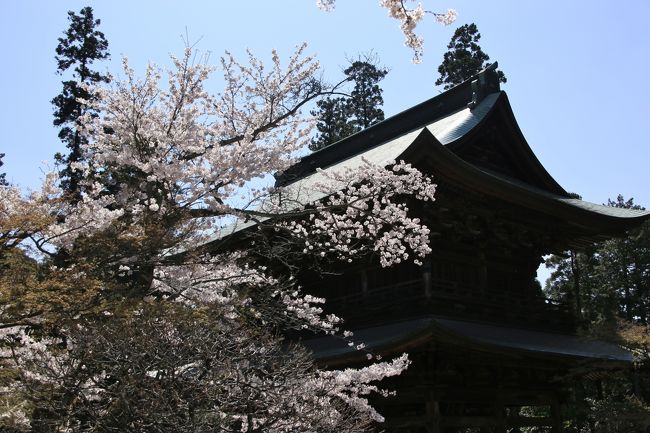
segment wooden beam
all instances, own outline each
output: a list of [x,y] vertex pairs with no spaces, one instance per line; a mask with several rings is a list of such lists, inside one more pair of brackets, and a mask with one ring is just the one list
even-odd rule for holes
[[497,425],[497,421],[496,417],[492,416],[443,416],[441,420],[441,425],[445,427],[494,427]]
[[506,422],[507,427],[523,427],[542,426],[551,427],[554,425],[554,421],[553,417],[523,417],[520,416],[516,417],[507,417]]
[[552,433],[562,433],[563,429],[562,424],[562,420],[560,407],[558,402],[556,398],[551,405],[551,416],[553,420],[552,429]]

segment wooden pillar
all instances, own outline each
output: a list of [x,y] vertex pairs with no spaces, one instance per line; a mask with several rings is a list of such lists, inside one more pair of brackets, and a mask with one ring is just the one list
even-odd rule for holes
[[495,405],[496,417],[496,424],[494,432],[497,433],[506,433],[506,425],[505,412],[505,408],[503,404],[502,398],[497,398]]
[[365,269],[360,272],[361,291],[364,297],[368,294],[368,277],[367,272]]
[[482,244],[478,251],[479,275],[479,287],[480,293],[483,297],[486,294],[488,286],[488,271],[487,260]]
[[551,404],[551,410],[552,424],[553,422],[552,429],[552,433],[561,433],[563,432],[561,412],[559,403],[557,399],[558,398],[554,398]]
[[432,267],[431,258],[427,258],[424,262],[422,268],[422,276],[424,293],[427,300],[431,299],[432,295],[432,275],[431,277],[432,271]]
[[440,424],[440,411],[438,398],[434,392],[429,392],[429,397],[426,404],[426,417],[427,421],[426,428],[427,433],[443,433]]
[[432,402],[433,404],[433,412],[432,433],[442,433],[442,430],[440,425],[441,423],[441,417],[440,412],[439,403],[437,400]]
[[503,368],[496,368],[496,391],[495,410],[496,420],[495,433],[506,433],[506,410],[504,402],[507,400],[502,391],[504,382],[503,375]]

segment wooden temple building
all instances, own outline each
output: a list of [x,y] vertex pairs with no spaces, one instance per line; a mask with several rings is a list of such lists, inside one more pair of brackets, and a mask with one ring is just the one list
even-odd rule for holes
[[[648,212],[602,206],[572,198],[548,173],[533,154],[517,124],[505,92],[501,91],[494,69],[487,69],[464,83],[361,132],[307,156],[280,177],[278,183],[308,189],[309,184],[323,179],[316,169],[337,170],[358,165],[362,158],[381,165],[402,159],[433,175],[438,186],[436,202],[409,205],[431,229],[432,253],[421,267],[408,263],[384,269],[373,258],[341,268],[336,276],[305,275],[303,285],[307,291],[327,297],[327,308],[345,318],[347,328],[374,353],[389,358],[408,351],[412,364],[404,374],[384,384],[397,395],[375,402],[387,421],[378,428],[387,432],[416,433],[515,433],[527,426],[537,426],[536,431],[562,432],[562,408],[570,394],[566,374],[588,363],[629,363],[632,355],[613,344],[578,338],[570,307],[545,299],[535,275],[544,255],[576,248],[622,233],[650,217]],[[336,367],[364,365],[365,354],[332,337],[322,337],[305,341],[322,365]]]

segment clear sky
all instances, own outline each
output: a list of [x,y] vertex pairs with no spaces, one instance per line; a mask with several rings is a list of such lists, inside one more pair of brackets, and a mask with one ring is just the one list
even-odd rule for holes
[[425,5],[432,10],[458,9],[458,22],[446,28],[430,20],[420,25],[420,32],[426,39],[423,64],[410,64],[411,53],[405,46],[397,22],[388,18],[375,0],[338,0],[336,11],[327,13],[318,10],[314,0],[184,1],[100,1],[1,0],[0,31],[3,59],[0,75],[2,102],[0,109],[0,152],[6,153],[4,167],[9,181],[25,186],[38,186],[41,161],[51,161],[54,153],[62,149],[53,126],[51,99],[61,91],[61,77],[55,75],[54,52],[58,38],[68,26],[66,11],[92,6],[110,45],[112,60],[101,67],[118,74],[120,57],[125,54],[139,71],[149,61],[168,66],[168,53],[181,53],[185,31],[201,50],[211,51],[215,62],[226,48],[238,56],[248,47],[267,60],[273,47],[287,58],[294,46],[306,41],[323,65],[324,76],[335,82],[349,57],[372,50],[391,71],[383,83],[386,115],[395,114],[442,91],[434,86],[437,68],[456,25],[475,22],[482,34],[481,46],[506,74],[509,82],[502,86],[508,95],[521,129],[539,160],[566,190],[580,193],[585,199],[599,204],[621,193],[650,208],[650,86],[647,76],[650,69],[650,0],[607,1],[425,0]]

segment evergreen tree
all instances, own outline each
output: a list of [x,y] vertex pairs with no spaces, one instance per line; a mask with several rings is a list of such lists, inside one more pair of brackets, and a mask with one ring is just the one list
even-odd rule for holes
[[53,125],[61,128],[58,135],[69,150],[67,157],[57,152],[55,159],[61,167],[61,184],[64,190],[71,194],[74,201],[79,198],[79,183],[82,177],[81,173],[72,169],[73,164],[82,160],[80,148],[84,140],[78,130],[78,124],[80,117],[90,111],[79,102],[79,98],[91,101],[94,97],[84,86],[108,81],[108,77],[90,68],[94,61],[109,58],[108,43],[103,33],[96,28],[100,23],[100,19],[94,19],[92,7],[84,7],[77,16],[72,10],[67,13],[70,25],[63,37],[58,39],[59,43],[56,48],[57,74],[62,75],[72,67],[72,76],[70,80],[63,81],[63,91],[51,101],[55,108]]
[[[562,256],[551,256],[547,261],[547,266],[555,269],[546,283],[546,295],[573,306],[577,317],[583,319],[583,324],[588,327],[601,322],[612,322],[616,317],[644,324],[650,323],[650,223],[646,222],[623,237],[610,239],[596,244],[584,251],[570,251]],[[614,200],[608,200],[607,206],[643,210],[631,199],[625,200],[621,194]]]
[[[564,254],[551,256],[545,263],[554,270],[546,284],[545,291],[547,296],[563,303],[571,308],[585,334],[598,339],[609,340],[633,351],[637,368],[634,374],[625,369],[613,370],[606,374],[600,374],[596,387],[588,381],[575,383],[574,404],[568,407],[570,424],[568,432],[587,432],[606,433],[644,431],[650,412],[647,403],[650,397],[650,378],[647,373],[650,359],[650,337],[648,325],[650,321],[650,222],[646,221],[642,226],[630,230],[625,236],[596,243],[581,251],[568,251]],[[632,199],[625,200],[620,194],[615,200],[608,200],[607,206],[642,210]]]
[[382,90],[377,83],[387,75],[388,71],[368,61],[358,61],[352,63],[343,73],[354,82],[354,87],[347,102],[349,116],[351,117],[351,122],[357,131],[364,129],[380,121],[384,120],[384,111],[380,108],[383,104]]
[[[7,186],[8,184],[6,180],[6,174],[4,173],[0,173],[0,186]],[[0,167],[4,164],[2,160],[2,159],[5,155],[4,153],[0,153]]]
[[[606,291],[614,296],[617,302],[616,306],[618,315],[626,320],[646,324],[650,324],[650,223],[646,221],[643,225],[628,232],[627,236],[611,239],[602,243],[597,251],[598,265],[597,271],[598,279]],[[633,199],[625,200],[621,194],[614,200],[608,200],[608,206],[640,210],[644,210],[644,208],[634,203]]]
[[[471,23],[457,28],[450,42],[447,46],[449,50],[444,54],[443,63],[437,68],[440,76],[434,84],[439,85],[444,84],[444,90],[449,89],[465,81],[490,65],[488,61],[490,58],[481,48],[478,44],[481,36],[475,23]],[[505,83],[507,79],[502,71],[497,71],[500,82]]]
[[308,147],[315,151],[364,129],[384,119],[382,90],[377,83],[387,75],[388,70],[379,66],[370,59],[352,61],[350,66],[344,70],[345,81],[354,83],[354,87],[348,95],[337,97],[327,97],[317,102],[318,109],[310,113],[318,118],[317,128],[318,134]]
[[318,117],[317,128],[318,134],[309,145],[310,150],[315,151],[320,149],[351,135],[357,131],[349,119],[347,102],[345,97],[327,97],[318,101],[317,102],[318,111],[312,111],[311,114]]

